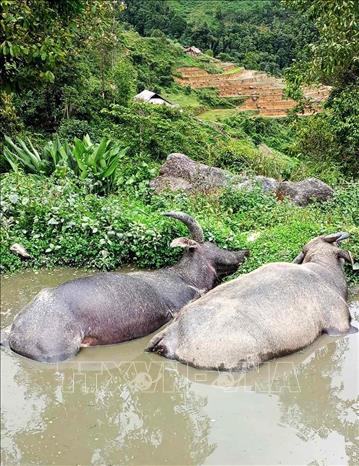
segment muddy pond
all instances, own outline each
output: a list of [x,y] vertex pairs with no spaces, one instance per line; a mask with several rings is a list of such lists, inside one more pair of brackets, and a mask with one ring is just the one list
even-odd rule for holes
[[[142,351],[151,336],[116,346],[84,348],[74,360],[55,365],[37,363],[1,350],[1,393],[2,465],[198,465],[202,464],[219,465],[359,465],[358,428],[358,333],[341,338],[323,336],[305,350],[269,363],[246,374],[199,371]],[[43,287],[52,286],[89,273],[70,269],[26,271],[1,279],[1,327],[7,326],[21,307]],[[351,311],[355,320],[359,320],[359,292],[351,295]]]

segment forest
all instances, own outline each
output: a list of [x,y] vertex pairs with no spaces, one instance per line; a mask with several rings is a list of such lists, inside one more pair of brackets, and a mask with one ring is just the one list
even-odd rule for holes
[[[196,216],[203,225],[208,238],[215,238],[219,245],[231,248],[251,246],[252,254],[241,271],[249,271],[270,260],[290,260],[310,237],[340,229],[353,231],[352,250],[359,254],[358,224],[359,200],[359,72],[357,56],[359,42],[357,1],[327,3],[323,0],[296,0],[252,2],[195,2],[190,0],[148,1],[129,0],[112,2],[79,0],[24,2],[9,0],[4,2],[1,22],[6,38],[1,45],[1,93],[0,126],[1,135],[2,272],[10,272],[25,267],[64,265],[111,269],[128,263],[142,267],[156,267],[172,263],[178,253],[166,247],[174,232],[183,233],[182,227],[169,222],[161,215],[164,210],[184,210]],[[286,93],[298,101],[298,107],[282,119],[257,117],[245,112],[220,121],[202,121],[186,102],[192,100],[205,110],[221,103],[210,89],[201,91],[180,87],[174,79],[178,66],[199,66],[211,71],[213,57],[245,68],[265,71],[286,80]],[[176,193],[154,194],[149,185],[168,155],[179,151],[198,161],[249,176],[263,175],[282,180],[300,180],[306,177],[317,177],[334,188],[334,199],[324,204],[315,203],[303,208],[258,190],[243,192],[228,190],[203,197]],[[302,85],[322,83],[332,87],[331,93],[321,112],[303,118],[298,112],[303,104]],[[180,107],[164,107],[135,102],[132,98],[145,88],[166,95],[178,95],[185,104]],[[8,250],[12,243],[21,243],[33,258],[26,262]],[[186,56],[182,46],[195,45],[205,52],[201,60]],[[258,147],[262,142],[273,150],[273,158],[262,159]],[[255,242],[248,239],[253,232],[259,235]]]
[[306,54],[306,46],[317,38],[318,33],[314,24],[303,15],[286,8],[279,0],[263,1],[232,1],[228,2],[177,0],[165,2],[154,0],[143,2],[139,0],[129,0],[124,15],[124,20],[131,24],[142,36],[152,36],[161,31],[171,38],[179,40],[183,45],[195,45],[207,53],[223,60],[233,61],[249,69],[258,69],[277,75],[283,74],[284,70],[290,66],[294,60],[305,58]]

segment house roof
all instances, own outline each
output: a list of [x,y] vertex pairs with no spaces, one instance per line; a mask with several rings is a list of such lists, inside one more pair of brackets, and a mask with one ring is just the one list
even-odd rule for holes
[[170,102],[158,94],[152,91],[146,90],[144,90],[138,94],[133,98],[136,100],[141,100],[147,102],[159,103],[163,102],[172,105]]
[[185,48],[185,51],[188,52],[190,52],[188,51],[193,52],[197,54],[202,54],[202,51],[198,48],[194,46],[192,46]]
[[142,91],[134,97],[136,100],[140,100],[149,101],[152,97],[156,96],[157,98],[157,94],[151,91],[147,90],[144,90]]

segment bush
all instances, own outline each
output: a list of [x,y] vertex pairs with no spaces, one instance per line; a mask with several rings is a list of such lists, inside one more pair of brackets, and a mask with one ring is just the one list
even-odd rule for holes
[[182,152],[197,160],[209,161],[211,157],[216,151],[220,132],[214,128],[198,120],[188,113],[180,109],[139,103],[136,103],[129,107],[122,107],[114,104],[110,110],[104,109],[102,115],[107,118],[102,124],[112,138],[121,133],[121,139],[129,146],[129,150],[132,155],[139,154],[149,154],[153,160],[164,160],[170,152]]
[[216,163],[223,168],[227,167],[233,171],[239,173],[257,174],[272,177],[279,179],[289,177],[296,164],[294,160],[278,152],[273,150],[265,154],[261,151],[249,140],[236,140],[232,139],[229,143],[223,144],[217,156]]
[[306,159],[319,163],[328,163],[340,168],[344,174],[351,177],[358,178],[359,166],[359,79],[356,82],[342,89],[337,89],[330,97],[323,112],[310,117],[298,120],[296,127],[296,141],[294,145],[294,151]]
[[213,108],[217,107],[218,108],[231,108],[235,106],[227,99],[219,97],[218,92],[218,90],[214,88],[204,88],[196,91],[196,93],[198,96],[200,101],[204,104]]
[[40,151],[34,148],[30,140],[27,138],[27,143],[18,137],[15,144],[9,137],[5,137],[4,157],[10,165],[13,171],[17,172],[22,170],[28,173],[48,175],[56,171],[58,175],[64,176],[71,172],[81,180],[83,181],[89,178],[92,182],[92,188],[94,192],[105,194],[113,190],[117,174],[117,170],[120,160],[125,154],[126,150],[111,140],[103,138],[98,145],[92,143],[90,137],[87,135],[82,139],[75,138],[72,144],[66,142],[61,143],[58,137],[52,141],[48,141]]
[[[112,269],[121,265],[133,263],[140,267],[159,267],[173,263],[180,255],[181,251],[169,249],[169,244],[174,237],[188,235],[185,225],[162,216],[164,210],[181,210],[192,214],[202,225],[207,239],[216,241],[221,247],[234,248],[250,247],[251,256],[239,273],[250,271],[263,264],[271,261],[292,260],[306,242],[315,236],[345,229],[353,234],[348,246],[355,256],[359,256],[359,230],[358,226],[359,192],[357,185],[349,184],[339,189],[334,199],[328,203],[301,208],[289,202],[278,203],[272,195],[267,195],[259,190],[244,193],[228,191],[212,197],[197,196],[189,197],[180,193],[148,197],[144,202],[142,193],[137,196],[129,196],[125,190],[116,195],[101,197],[90,192],[87,184],[79,186],[74,179],[55,179],[17,173],[2,174],[1,193],[1,203],[3,214],[1,222],[2,244],[2,272],[14,271],[24,266],[44,266],[63,265]],[[34,258],[27,262],[23,262],[9,251],[10,245],[16,242],[23,244]],[[359,277],[348,270],[350,280],[358,282]]]
[[91,125],[87,120],[81,120],[74,118],[70,118],[62,121],[62,122],[58,129],[57,134],[61,140],[72,140],[76,138],[82,139],[84,136],[89,135],[91,139],[95,139],[95,134]]

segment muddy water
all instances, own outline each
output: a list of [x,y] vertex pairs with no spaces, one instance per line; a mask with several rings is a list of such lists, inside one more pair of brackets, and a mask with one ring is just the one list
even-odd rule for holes
[[[359,465],[357,416],[358,372],[358,333],[341,338],[322,337],[306,350],[267,364],[245,375],[199,371],[142,351],[150,337],[116,346],[83,349],[75,360],[57,365],[44,365],[1,350],[2,394],[2,464],[69,465],[161,465],[165,464],[260,465],[288,464],[293,465]],[[26,272],[1,280],[2,327],[9,324],[18,310],[41,289],[84,274],[80,271],[62,269],[56,271]],[[351,312],[359,319],[359,292],[352,297]]]

